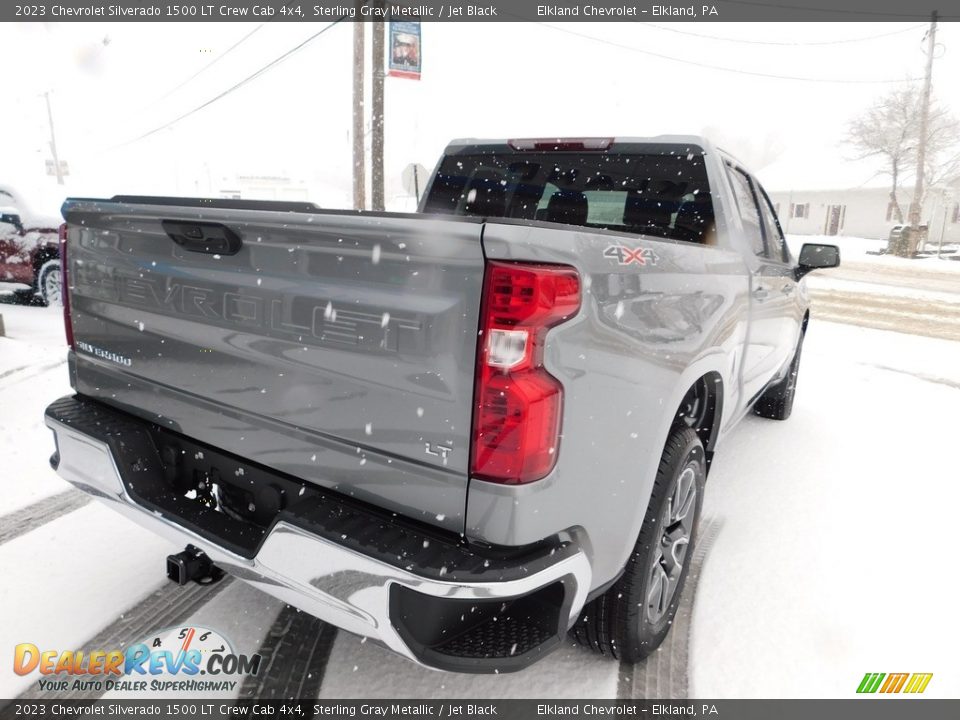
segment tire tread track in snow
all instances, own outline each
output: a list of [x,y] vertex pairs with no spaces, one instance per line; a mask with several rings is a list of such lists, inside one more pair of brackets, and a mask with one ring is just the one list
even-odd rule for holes
[[[0,374],[0,380],[8,379],[11,381],[0,384],[0,388],[4,389],[8,389],[16,386],[27,380],[34,378],[48,371],[56,368],[64,364],[68,361],[65,359],[42,365],[30,365],[12,369]],[[22,371],[31,371],[25,373]],[[23,373],[18,376],[17,373]]]
[[0,373],[0,379],[4,378],[29,368],[29,365],[24,365],[7,370]]
[[876,368],[885,371],[899,374],[914,378],[925,382],[943,385],[952,388],[960,390],[960,382],[949,379],[920,372],[914,372],[881,364],[873,363],[860,362],[859,365]]
[[[213,585],[202,585],[195,583],[182,587],[169,582],[163,585],[113,621],[94,637],[77,646],[82,648],[107,650],[122,649],[152,633],[174,626],[188,619],[202,606],[209,602],[234,581],[229,575]],[[104,695],[105,690],[67,690],[46,692],[42,696],[45,701],[66,700],[95,700]],[[21,699],[37,697],[38,687],[35,683],[21,695]]]
[[683,593],[673,621],[673,627],[660,648],[640,663],[621,663],[619,670],[617,694],[618,699],[686,699],[689,695],[689,657],[691,621],[696,592],[704,560],[713,544],[721,526],[720,521],[710,518],[701,520],[698,539]]
[[960,304],[914,298],[863,293],[819,290],[811,290],[811,315],[819,319],[877,329],[951,340],[960,340]]
[[259,674],[247,676],[240,689],[240,699],[286,699],[318,697],[326,667],[332,651],[337,632],[337,628],[291,606],[287,605],[280,613],[265,637],[258,652],[262,657]]
[[90,502],[89,496],[77,490],[71,489],[42,499],[31,504],[4,515],[0,516],[0,545],[15,539],[38,528],[58,518],[81,508]]

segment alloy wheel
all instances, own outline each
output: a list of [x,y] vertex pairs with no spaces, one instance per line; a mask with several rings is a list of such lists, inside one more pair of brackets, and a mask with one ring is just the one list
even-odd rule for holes
[[61,304],[61,271],[58,269],[52,269],[47,272],[44,280],[43,293],[44,298],[49,305]]
[[666,504],[661,524],[660,541],[654,551],[648,575],[646,605],[646,615],[648,623],[655,625],[663,619],[676,595],[686,558],[694,527],[697,499],[697,474],[694,463],[689,463],[678,476],[671,495]]

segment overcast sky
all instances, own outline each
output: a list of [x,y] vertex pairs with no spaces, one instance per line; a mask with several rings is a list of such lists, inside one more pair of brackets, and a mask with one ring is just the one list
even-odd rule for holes
[[[706,133],[751,165],[770,190],[855,186],[872,182],[874,168],[847,162],[850,152],[840,144],[849,121],[895,84],[862,82],[920,77],[924,68],[924,27],[916,23],[754,24],[650,24],[429,23],[423,25],[423,78],[419,81],[391,78],[386,80],[386,171],[389,197],[401,193],[399,175],[406,164],[417,161],[430,169],[450,138],[585,135],[643,136],[664,133]],[[225,51],[259,26],[239,23],[9,24],[0,26],[0,50],[4,71],[1,182],[28,188],[53,184],[44,174],[49,131],[42,93],[50,89],[60,156],[70,164],[69,193],[79,195],[127,193],[210,195],[235,185],[236,175],[284,176],[311,185],[311,199],[327,205],[347,203],[350,191],[350,151],[352,26],[338,24],[280,64],[220,100],[146,139],[130,141],[205,103],[323,28],[324,23],[276,23],[265,24],[229,54]],[[960,37],[956,24],[941,25],[934,88],[939,99],[960,112]],[[184,84],[189,77],[220,56],[216,64]]]

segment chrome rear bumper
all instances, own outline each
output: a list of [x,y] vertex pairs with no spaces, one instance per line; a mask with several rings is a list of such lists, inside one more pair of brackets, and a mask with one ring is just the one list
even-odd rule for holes
[[[142,507],[128,492],[109,444],[49,415],[45,422],[55,435],[59,460],[56,464],[57,473],[80,490],[98,498],[128,518],[181,546],[190,544],[204,551],[220,568],[274,596],[344,630],[375,639],[397,653],[428,667],[480,672],[517,670],[535,661],[540,655],[513,659],[509,662],[454,663],[450,666],[426,658],[398,631],[397,618],[391,618],[391,591],[396,585],[436,598],[476,602],[517,599],[553,584],[562,583],[569,598],[562,604],[561,633],[574,622],[585,602],[590,588],[591,570],[587,557],[580,549],[543,569],[520,578],[499,582],[444,581],[416,574],[416,566],[408,571],[342,546],[282,520],[275,523],[252,559],[236,554],[158,512]],[[164,565],[158,558],[158,573]]]

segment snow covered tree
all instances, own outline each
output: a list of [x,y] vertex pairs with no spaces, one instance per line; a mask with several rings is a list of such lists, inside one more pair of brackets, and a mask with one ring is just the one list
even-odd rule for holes
[[919,134],[919,111],[920,93],[913,87],[907,86],[893,91],[878,100],[861,116],[852,121],[848,129],[847,142],[857,151],[856,160],[879,156],[885,163],[883,173],[891,177],[890,201],[897,223],[902,224],[904,216],[897,194],[902,177],[912,166],[916,159],[916,140]]
[[[862,115],[850,123],[846,141],[857,153],[855,159],[878,157],[884,161],[883,173],[891,177],[890,200],[896,223],[904,223],[904,214],[897,195],[902,180],[916,170],[917,148],[919,143],[922,94],[918,87],[909,85],[893,90],[879,99]],[[925,173],[929,181],[927,187],[951,178],[960,170],[960,124],[950,111],[932,99],[928,125]],[[924,198],[914,198],[913,202],[923,204]]]

